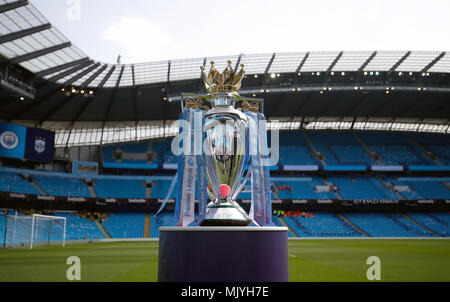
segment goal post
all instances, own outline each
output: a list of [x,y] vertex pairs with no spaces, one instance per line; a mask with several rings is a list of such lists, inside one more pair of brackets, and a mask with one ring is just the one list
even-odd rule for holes
[[6,215],[5,233],[4,240],[4,246],[21,247],[29,247],[31,249],[37,245],[60,245],[65,246],[66,234],[66,218],[64,217],[35,214],[30,216],[20,215],[16,213],[12,215]]

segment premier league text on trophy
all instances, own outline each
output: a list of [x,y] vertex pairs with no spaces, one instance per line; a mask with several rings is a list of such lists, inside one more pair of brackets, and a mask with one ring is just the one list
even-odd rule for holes
[[[209,141],[205,139],[203,133],[210,131],[218,132],[214,137],[223,138],[223,141],[217,141],[216,144],[214,154],[226,156],[235,155],[244,155],[245,149],[238,148],[234,148],[234,144],[245,142],[246,130],[242,124],[227,120],[224,126],[220,121],[213,121],[204,126],[201,112],[194,113],[194,127],[191,127],[191,122],[184,120],[178,120],[173,123],[172,127],[180,129],[179,134],[172,139],[171,149],[174,155],[178,156],[183,155],[202,155],[203,153],[208,156],[213,155]],[[273,166],[278,164],[279,160],[279,129],[274,127],[270,127],[270,147],[266,149],[257,144],[254,138],[258,135],[267,135],[260,133],[254,133],[253,127],[249,129],[249,156],[259,154],[266,156],[266,160],[261,164],[264,166]],[[266,120],[259,120],[260,126],[255,129],[268,129]],[[277,124],[279,121],[271,121],[272,124]],[[193,140],[194,147],[191,145]],[[221,148],[217,148],[220,144]],[[239,154],[234,154],[235,151]]]

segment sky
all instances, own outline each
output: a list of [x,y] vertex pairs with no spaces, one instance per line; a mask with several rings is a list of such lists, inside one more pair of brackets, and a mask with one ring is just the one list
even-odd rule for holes
[[135,63],[214,56],[262,53],[316,51],[389,50],[450,51],[450,0],[316,0],[312,1],[294,0],[228,0],[224,1],[208,0],[30,0],[46,18],[68,38],[91,58],[106,63],[116,63],[118,55],[121,54],[121,63]]

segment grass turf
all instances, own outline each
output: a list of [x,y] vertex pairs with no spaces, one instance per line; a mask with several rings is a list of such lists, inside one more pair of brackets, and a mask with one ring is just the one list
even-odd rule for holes
[[[365,274],[370,266],[365,263],[369,256],[378,256],[381,260],[381,281],[450,281],[450,240],[299,240],[289,242],[290,281],[297,282],[350,282],[368,281]],[[81,281],[88,282],[96,281],[107,282],[148,282],[157,281],[158,259],[158,242],[117,242],[113,243],[75,244],[64,247],[42,247],[31,250],[25,249],[0,249],[0,282],[46,281],[67,281],[66,272],[69,267],[66,263],[66,259],[70,256],[78,256],[81,260]]]

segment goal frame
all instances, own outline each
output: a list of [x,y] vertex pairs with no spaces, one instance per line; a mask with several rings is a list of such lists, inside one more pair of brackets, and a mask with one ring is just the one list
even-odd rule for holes
[[55,218],[64,222],[63,229],[63,239],[62,246],[65,247],[66,227],[66,217],[55,216],[51,216],[38,214],[32,214],[32,220],[30,240],[30,249],[33,249],[34,235],[35,226],[36,218],[42,218],[51,219],[55,220]]

